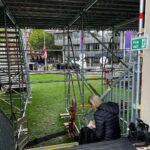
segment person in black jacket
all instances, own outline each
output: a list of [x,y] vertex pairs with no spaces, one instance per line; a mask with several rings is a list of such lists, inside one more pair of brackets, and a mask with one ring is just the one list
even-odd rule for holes
[[94,111],[94,120],[90,121],[87,127],[82,128],[81,131],[80,135],[79,144],[84,144],[88,143],[101,141],[105,140],[109,140],[116,139],[120,138],[120,133],[119,114],[119,108],[117,103],[112,102],[102,103],[100,98],[99,97],[99,96],[94,95],[89,97],[88,101]]

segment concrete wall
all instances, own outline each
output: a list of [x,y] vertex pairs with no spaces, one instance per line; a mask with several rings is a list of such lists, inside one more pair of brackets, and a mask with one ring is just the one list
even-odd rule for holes
[[[147,123],[150,125],[150,43],[149,41],[149,46],[148,50],[146,50],[144,51],[143,62],[143,68],[142,73],[143,71],[142,80],[142,89],[141,106],[141,119],[142,119]],[[145,25],[145,35],[148,35],[150,39],[150,17],[149,19],[150,15],[150,0],[146,0],[146,13],[145,20],[146,18]]]

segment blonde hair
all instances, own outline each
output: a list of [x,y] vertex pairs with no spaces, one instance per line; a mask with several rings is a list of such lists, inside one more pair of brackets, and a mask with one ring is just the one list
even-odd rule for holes
[[102,103],[102,102],[99,96],[95,95],[91,96],[89,96],[88,101],[90,105],[92,101],[97,109]]

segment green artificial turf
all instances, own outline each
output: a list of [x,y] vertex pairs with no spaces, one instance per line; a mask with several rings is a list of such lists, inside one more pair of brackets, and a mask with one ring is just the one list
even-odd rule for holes
[[[59,117],[60,113],[65,113],[64,89],[64,83],[60,82],[55,83],[51,83],[45,82],[47,83],[43,83],[33,84],[31,85],[32,89],[32,95],[31,104],[28,105],[27,113],[28,121],[29,132],[30,140],[31,140],[55,133],[65,130],[63,123],[66,121],[62,119]],[[30,81],[40,81],[59,80],[63,80],[65,76],[61,75],[41,74],[37,75],[30,75]],[[51,140],[52,141],[42,143],[38,145],[50,145],[62,143],[71,141],[73,141],[66,136],[64,136]],[[75,92],[77,100],[78,105],[78,109],[81,114],[81,112],[82,107],[81,102],[79,94],[80,94],[79,90],[79,86],[78,85],[76,80],[74,83]],[[91,92],[85,87],[85,106],[87,103],[87,99],[90,94],[91,96]],[[95,88],[97,88],[100,86],[99,81],[90,81],[91,85],[92,83]],[[73,99],[74,98],[72,84],[71,87],[71,99]],[[86,107],[86,111],[88,109],[87,105]]]
[[[27,114],[29,133],[29,140],[31,141],[35,139],[39,138],[56,133],[66,130],[65,127],[63,123],[68,121],[68,120],[60,118],[60,114],[66,112],[65,109],[65,105],[66,103],[64,99],[64,95],[65,91],[64,84],[63,82],[51,82],[49,81],[56,80],[64,80],[64,75],[54,74],[37,74],[33,75],[30,75],[30,79],[31,83],[33,82],[34,84],[31,84],[32,93],[32,97],[30,105],[29,103],[27,109]],[[74,87],[74,91],[73,88],[72,83],[70,83],[70,100],[74,99],[76,98],[78,114],[83,114],[82,99],[81,101],[79,86],[77,81],[73,81]],[[65,136],[60,137],[44,142],[43,142],[35,146],[35,147],[40,146],[44,146],[57,144],[71,142],[72,140],[67,135]],[[87,81],[97,90],[97,92],[101,94],[107,88],[102,86],[102,80],[89,80],[91,81]],[[89,96],[93,94],[88,90],[86,86],[84,86],[84,103],[85,105],[84,112],[88,111],[90,107],[89,106],[87,102]],[[10,106],[5,103],[2,101],[0,101],[0,106],[2,110],[8,114],[10,114]],[[21,107],[18,105],[20,105],[19,101],[20,99],[17,94],[13,93],[13,102],[16,106]],[[9,92],[8,94],[6,93],[0,92],[0,99],[4,99],[9,101]],[[123,95],[118,96],[118,92],[114,87],[114,95],[116,102],[119,101],[120,97],[123,97]],[[83,124],[82,123],[83,119],[81,115],[80,117],[76,117],[78,118],[76,122],[78,126]],[[100,78],[100,75],[96,74],[98,75],[94,75],[86,76],[86,78],[94,78],[92,79]],[[37,82],[42,81],[45,83],[36,83],[35,85],[36,80]],[[122,94],[126,94],[127,91],[124,93],[122,89],[121,88]],[[73,75],[73,79],[77,79],[77,77]],[[81,89],[82,87],[82,81],[80,81]],[[127,118],[127,114],[124,114],[124,117]],[[66,86],[68,90],[68,82]],[[129,95],[129,98],[131,98],[131,95]],[[123,115],[122,112],[121,115]]]
[[[49,81],[60,80],[64,80],[64,75],[54,74],[36,74],[34,75],[30,75],[30,79],[31,83],[33,82],[34,84],[31,84],[32,93],[32,97],[30,105],[29,103],[27,109],[27,114],[29,133],[29,137],[30,141],[39,138],[56,133],[66,130],[64,125],[63,123],[68,121],[68,120],[60,118],[60,114],[66,112],[65,109],[65,105],[66,103],[64,99],[64,95],[65,91],[63,82],[51,82]],[[75,99],[76,97],[78,114],[83,114],[83,110],[82,103],[79,90],[79,86],[77,81],[73,81],[74,87],[74,91],[73,88],[72,83],[70,83],[70,100]],[[44,142],[43,142],[35,146],[35,147],[40,146],[44,146],[71,142],[72,140],[67,135],[65,136],[60,137]],[[90,80],[89,83],[96,89],[98,93],[102,94],[106,89],[107,88],[102,86],[102,80]],[[114,87],[113,97],[115,98],[114,101],[119,102],[121,97],[122,99],[126,94],[127,96],[127,89],[126,89],[125,93],[123,89],[118,90]],[[90,108],[87,102],[89,96],[93,94],[88,90],[86,86],[84,86],[84,102],[85,106],[84,110],[85,114],[89,109]],[[0,105],[2,110],[5,110],[6,114],[10,114],[10,106],[5,103],[1,101],[0,100]],[[19,107],[19,105],[20,105],[18,96],[14,93],[13,94],[13,101],[14,105]],[[4,99],[9,101],[9,94],[0,92],[0,97]],[[79,127],[81,127],[83,119],[81,115],[80,117],[76,117],[78,118],[76,122]],[[86,78],[94,78],[92,79],[100,78],[100,75],[96,74],[98,75],[94,75],[86,76]],[[129,114],[124,113],[120,113],[122,117],[127,118],[127,116],[131,116],[130,110]],[[42,81],[45,83],[36,83],[35,85],[36,80],[37,82]],[[82,88],[82,81],[80,81],[80,88]],[[129,92],[130,95],[128,96],[130,100],[131,98],[131,93]],[[77,79],[77,77],[73,75],[73,79]],[[68,82],[66,85],[66,89],[68,89]],[[122,126],[122,121],[121,123],[121,128]],[[130,108],[132,107],[129,104]],[[75,96],[74,94],[75,91]]]

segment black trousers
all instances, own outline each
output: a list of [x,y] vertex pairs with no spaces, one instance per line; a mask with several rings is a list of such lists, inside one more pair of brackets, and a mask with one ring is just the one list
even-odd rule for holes
[[91,129],[87,127],[83,127],[80,132],[79,139],[79,145],[86,144],[90,143],[97,142],[99,141],[97,137],[96,138],[96,134],[95,130]]

